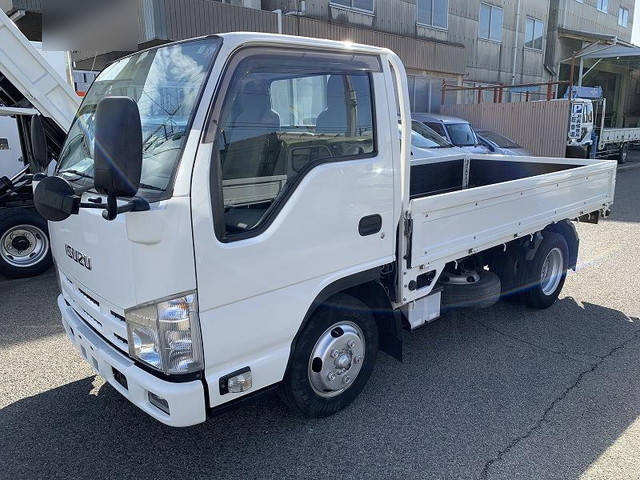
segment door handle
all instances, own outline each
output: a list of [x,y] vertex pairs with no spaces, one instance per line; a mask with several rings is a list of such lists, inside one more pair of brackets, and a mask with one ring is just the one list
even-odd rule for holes
[[382,217],[378,214],[362,217],[359,222],[358,231],[361,236],[367,236],[372,235],[377,233],[381,230],[382,226]]

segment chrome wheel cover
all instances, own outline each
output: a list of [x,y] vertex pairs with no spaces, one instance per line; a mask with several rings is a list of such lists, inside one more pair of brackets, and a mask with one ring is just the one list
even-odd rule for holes
[[334,397],[342,393],[353,384],[361,369],[364,362],[365,350],[365,342],[364,335],[359,326],[351,322],[339,322],[327,329],[320,337],[311,352],[308,365],[308,376],[312,389],[319,395],[326,398]]
[[558,248],[554,248],[549,251],[542,266],[540,278],[540,285],[543,293],[548,296],[552,295],[556,290],[561,281],[563,273],[563,256],[562,251]]
[[0,239],[0,255],[4,261],[12,266],[20,268],[30,267],[40,262],[47,254],[49,250],[49,241],[47,235],[39,228],[33,225],[24,224],[13,226],[4,233]]

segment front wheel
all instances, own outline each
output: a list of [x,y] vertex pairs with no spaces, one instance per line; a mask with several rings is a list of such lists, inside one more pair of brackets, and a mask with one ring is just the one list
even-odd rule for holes
[[376,322],[368,307],[358,299],[345,294],[339,294],[331,299],[327,305],[319,307],[300,333],[293,350],[289,366],[281,386],[282,397],[288,405],[295,408],[308,417],[326,417],[348,406],[363,389],[374,367],[378,348],[378,334]]
[[525,279],[525,290],[522,298],[527,305],[533,308],[543,309],[551,306],[557,299],[563,287],[568,267],[568,246],[564,237],[557,233],[545,231],[543,235],[543,239],[531,261],[526,261],[523,266]]
[[0,273],[11,278],[19,278],[32,276],[40,274],[47,270],[52,263],[52,258],[47,226],[47,222],[33,210],[25,208],[18,208],[0,212]]

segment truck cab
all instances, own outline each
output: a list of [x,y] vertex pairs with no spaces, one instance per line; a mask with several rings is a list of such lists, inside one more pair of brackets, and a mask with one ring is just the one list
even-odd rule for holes
[[61,289],[58,305],[68,337],[85,360],[119,392],[152,417],[171,426],[186,426],[203,422],[210,413],[247,395],[278,387],[286,403],[310,417],[327,416],[349,405],[363,388],[372,372],[378,349],[401,359],[403,328],[412,330],[438,318],[442,309],[492,305],[502,296],[519,290],[529,306],[546,309],[558,298],[567,269],[576,267],[578,239],[568,220],[586,215],[594,221],[606,214],[613,199],[615,172],[609,162],[473,155],[458,152],[412,166],[409,99],[405,69],[395,53],[377,47],[299,37],[251,33],[228,33],[159,46],[119,59],[97,78],[80,107],[60,154],[56,175],[42,180],[34,191],[37,210],[50,220],[51,242]]
[[571,157],[586,158],[588,150],[594,143],[593,135],[594,129],[594,108],[591,99],[573,98],[570,102],[570,112],[567,147],[567,156]]

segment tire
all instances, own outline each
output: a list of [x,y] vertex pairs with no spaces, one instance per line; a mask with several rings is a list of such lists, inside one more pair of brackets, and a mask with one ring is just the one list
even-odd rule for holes
[[492,306],[499,300],[501,292],[501,282],[499,277],[495,273],[484,270],[478,270],[479,280],[476,282],[468,284],[441,284],[444,288],[441,295],[441,303],[444,310],[449,310],[459,308],[486,308]]
[[[544,231],[542,240],[532,260],[524,262],[522,270],[524,289],[522,299],[526,305],[532,308],[543,309],[550,307],[557,299],[563,287],[566,277],[568,257],[568,247],[565,238],[557,233]],[[543,271],[544,267],[548,273],[551,267],[551,276],[543,278]],[[548,258],[550,263],[545,267]]]
[[11,278],[20,278],[34,276],[44,272],[52,265],[52,257],[48,232],[47,223],[35,210],[27,208],[17,208],[0,211],[0,273]]
[[622,164],[626,163],[628,155],[629,147],[628,143],[625,143],[620,147],[619,152],[617,158],[618,164]]
[[[318,308],[314,313],[295,341],[289,364],[280,388],[281,397],[287,405],[299,411],[306,417],[318,418],[331,415],[348,406],[364,388],[374,367],[378,348],[378,332],[375,320],[369,308],[360,300],[345,294],[338,294],[330,299],[329,303]],[[333,374],[333,380],[329,380],[329,374]],[[357,340],[359,335],[364,342]]]

